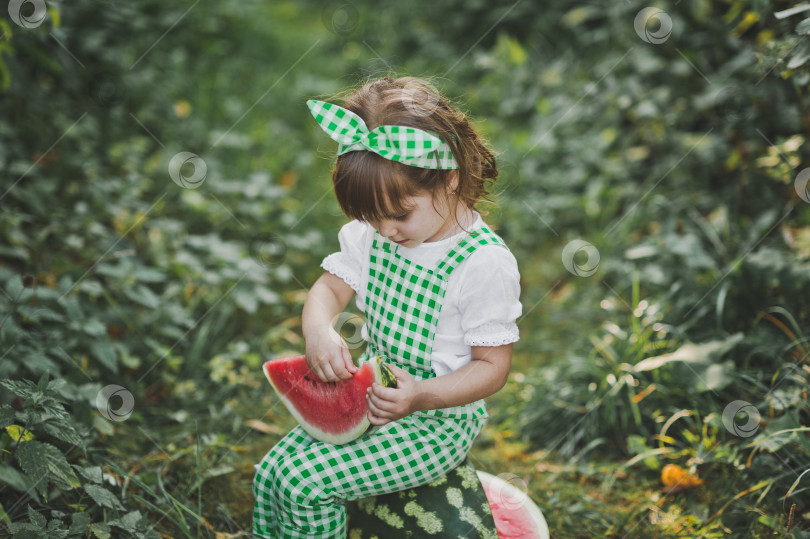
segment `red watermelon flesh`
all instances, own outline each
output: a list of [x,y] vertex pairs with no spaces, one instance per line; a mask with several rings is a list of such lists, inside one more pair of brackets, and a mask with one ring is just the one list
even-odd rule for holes
[[482,471],[477,471],[478,475],[487,498],[494,518],[499,539],[549,539],[549,531],[541,511],[525,492],[501,478]]
[[267,378],[288,409],[307,433],[318,440],[339,445],[347,443],[357,438],[365,432],[369,426],[366,392],[373,382],[382,383],[380,364],[374,360],[364,362],[350,379],[333,382],[323,382],[310,370],[305,355],[273,359],[264,363],[263,370]]

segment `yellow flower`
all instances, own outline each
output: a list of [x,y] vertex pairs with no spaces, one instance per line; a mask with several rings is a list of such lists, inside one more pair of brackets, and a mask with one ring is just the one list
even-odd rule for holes
[[191,111],[191,106],[189,102],[185,100],[178,100],[174,105],[174,111],[177,117],[184,118],[188,117]]
[[703,485],[703,481],[688,472],[678,465],[672,464],[667,464],[662,471],[661,478],[667,493],[674,493],[694,487]]

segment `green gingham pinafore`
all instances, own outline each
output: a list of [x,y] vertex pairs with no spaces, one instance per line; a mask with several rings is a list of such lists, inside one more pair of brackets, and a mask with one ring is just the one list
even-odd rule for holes
[[[346,538],[346,510],[343,502],[414,487],[430,482],[445,474],[463,461],[487,416],[484,400],[449,408],[415,412],[399,420],[377,427],[350,443],[340,446],[314,440],[298,425],[269,451],[257,468],[254,484],[255,501],[253,532],[262,537],[307,538]],[[483,225],[464,235],[440,260],[434,268],[425,268],[397,254],[399,246],[375,232],[370,254],[370,265],[365,307],[369,342],[361,361],[379,355],[407,371],[417,380],[435,377],[430,360],[438,319],[449,278],[453,270],[479,247],[488,244],[506,245],[499,237]]]

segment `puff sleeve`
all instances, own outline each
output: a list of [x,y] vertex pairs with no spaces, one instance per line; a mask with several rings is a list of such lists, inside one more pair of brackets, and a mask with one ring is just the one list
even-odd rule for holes
[[516,260],[510,251],[496,244],[482,247],[468,259],[463,278],[460,285],[459,308],[465,346],[498,346],[515,342],[520,339],[516,321],[523,311],[519,298],[520,292],[520,277]]
[[341,278],[357,293],[361,290],[363,283],[363,262],[366,257],[368,240],[370,239],[368,226],[356,220],[348,223],[341,228],[338,235],[341,250],[326,256],[320,265],[323,269]]

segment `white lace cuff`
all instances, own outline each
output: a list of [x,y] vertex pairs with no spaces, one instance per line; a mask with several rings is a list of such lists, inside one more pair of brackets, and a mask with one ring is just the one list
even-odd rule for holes
[[357,293],[359,293],[362,285],[359,273],[343,260],[344,256],[342,252],[337,252],[329,255],[322,261],[321,266],[323,269],[339,277],[343,280]]
[[485,324],[465,333],[464,338],[465,345],[472,346],[498,346],[515,342],[519,340],[519,332],[516,323],[493,323]]

